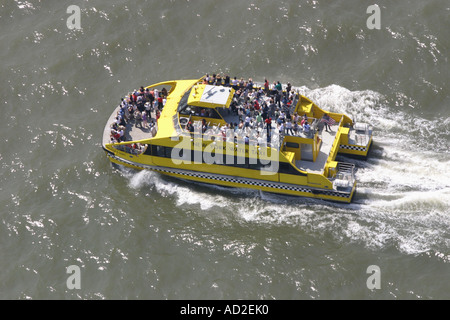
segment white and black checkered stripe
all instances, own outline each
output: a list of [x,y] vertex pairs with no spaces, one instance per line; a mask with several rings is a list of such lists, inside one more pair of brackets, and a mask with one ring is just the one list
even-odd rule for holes
[[206,179],[229,182],[234,183],[264,187],[295,191],[309,193],[313,193],[311,189],[289,185],[280,185],[258,180],[249,180],[241,179],[234,177],[223,176],[208,174],[199,173],[188,171],[181,172],[177,170],[177,171],[165,169],[157,168],[152,169],[160,172],[177,174],[199,178]]
[[144,169],[156,171],[164,173],[168,173],[199,178],[219,181],[223,181],[240,184],[257,186],[283,190],[287,190],[306,193],[313,194],[317,194],[338,197],[347,198],[351,197],[351,193],[333,191],[331,190],[323,190],[306,188],[301,186],[297,186],[290,184],[278,184],[260,180],[251,180],[228,176],[218,175],[184,170],[150,166],[140,164],[120,158],[110,154],[107,155],[119,161],[125,163]]
[[366,147],[362,147],[349,145],[340,145],[340,148],[343,149],[353,150],[360,151],[366,151]]

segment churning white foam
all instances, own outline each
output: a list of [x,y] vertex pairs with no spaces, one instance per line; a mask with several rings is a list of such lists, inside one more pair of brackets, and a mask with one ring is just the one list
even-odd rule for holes
[[200,191],[195,191],[194,189],[184,185],[180,182],[180,183],[173,182],[157,173],[145,170],[135,173],[127,171],[126,175],[129,179],[129,186],[134,189],[148,188],[156,190],[162,197],[175,196],[177,206],[189,205],[196,204],[200,205],[201,210],[208,210],[215,206],[220,207],[226,207],[229,200],[219,194],[215,195],[207,194]]

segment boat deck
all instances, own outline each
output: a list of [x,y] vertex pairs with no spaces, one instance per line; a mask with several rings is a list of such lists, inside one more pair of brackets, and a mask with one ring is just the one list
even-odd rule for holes
[[[152,138],[155,132],[150,128],[136,127],[136,123],[135,120],[129,120],[125,128],[125,135],[126,141],[135,141]],[[110,116],[104,129],[103,138],[103,146],[106,144],[111,142],[110,139],[111,126],[114,122],[120,107],[117,107]],[[156,127],[156,119],[155,121],[156,116],[155,112],[152,112],[152,119],[155,123]]]
[[313,173],[323,173],[323,172],[333,144],[334,143],[339,126],[339,124],[335,124],[331,126],[330,132],[323,130],[321,134],[322,143],[320,147],[319,153],[315,161],[301,160],[297,160],[295,163],[298,169]]
[[367,146],[369,142],[372,135],[372,128],[368,131],[363,133],[359,133],[355,130],[354,129],[350,129],[348,137],[348,144],[350,145]]

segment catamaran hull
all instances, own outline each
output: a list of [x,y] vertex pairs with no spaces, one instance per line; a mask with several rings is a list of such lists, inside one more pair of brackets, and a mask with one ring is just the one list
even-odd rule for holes
[[121,158],[107,151],[108,157],[112,163],[139,170],[147,170],[157,172],[161,174],[177,178],[183,180],[193,181],[206,184],[210,184],[228,187],[239,188],[248,188],[271,193],[319,199],[344,203],[350,203],[354,196],[356,189],[356,183],[355,181],[350,192],[343,192],[335,190],[331,190],[316,188],[311,188],[301,185],[290,184],[263,180],[245,178],[195,171],[178,169],[167,167],[152,166],[134,162],[126,159]]

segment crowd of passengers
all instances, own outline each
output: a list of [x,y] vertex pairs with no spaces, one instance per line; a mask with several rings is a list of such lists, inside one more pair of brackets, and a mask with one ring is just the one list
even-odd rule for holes
[[135,90],[126,97],[121,99],[120,106],[113,123],[111,125],[111,132],[110,137],[112,143],[122,142],[126,141],[125,131],[128,124],[145,129],[151,130],[156,124],[165,105],[168,93],[164,87],[160,92],[157,88],[149,89],[141,86],[139,90]]
[[[306,114],[302,116],[291,112],[295,107],[294,102],[298,94],[292,88],[291,84],[287,83],[284,91],[282,85],[278,80],[270,84],[266,78],[262,87],[257,87],[251,78],[246,81],[242,78],[238,80],[235,76],[232,80],[228,75],[215,74],[211,76],[207,74],[203,80],[204,84],[227,86],[232,87],[235,91],[230,107],[231,112],[239,117],[239,123],[229,123],[221,129],[223,133],[228,129],[236,130],[241,128],[245,133],[252,129],[262,128],[267,130],[267,137],[269,141],[273,128],[283,135],[298,135],[302,133],[309,137],[311,131],[311,124]],[[164,87],[160,92],[157,88],[148,89],[141,86],[139,90],[135,90],[126,97],[121,99],[120,108],[111,127],[111,143],[127,141],[125,132],[127,124],[132,124],[143,129],[150,129],[155,126],[165,105],[168,93]],[[198,109],[199,116],[208,118],[210,110]],[[331,119],[326,113],[323,120],[326,131],[331,130],[327,120]],[[208,128],[208,122],[204,119],[202,123],[202,132],[205,133]],[[190,121],[185,128],[193,133],[194,127]],[[134,148],[141,148],[137,144]]]
[[[215,85],[219,85],[232,87],[235,91],[233,99],[230,105],[231,112],[239,117],[239,123],[229,123],[222,129],[222,133],[227,129],[248,131],[252,129],[263,128],[267,130],[267,139],[269,140],[271,134],[271,130],[276,129],[281,135],[298,135],[302,133],[306,136],[310,136],[312,130],[310,120],[305,113],[303,116],[292,112],[295,107],[294,103],[298,95],[288,82],[284,91],[281,82],[276,81],[271,84],[266,78],[262,87],[256,86],[251,78],[246,81],[242,78],[238,80],[235,76],[232,80],[228,75],[223,76],[214,74],[211,76],[207,75],[203,80],[204,84]],[[331,118],[325,114],[323,123],[326,131],[331,130],[328,123]],[[207,110],[201,108],[195,113],[202,117],[208,117]],[[202,120],[202,132],[205,133],[208,128],[208,121]],[[187,129],[192,132],[194,128],[192,123],[188,123]]]

